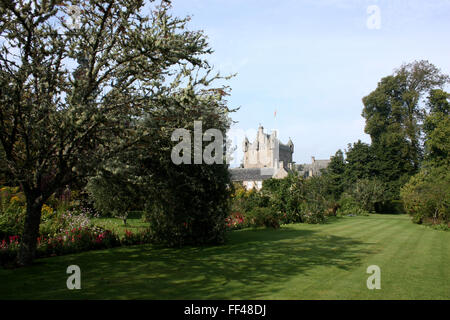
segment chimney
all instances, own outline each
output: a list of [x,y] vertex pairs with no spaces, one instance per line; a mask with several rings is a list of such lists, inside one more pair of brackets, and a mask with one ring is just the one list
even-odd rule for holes
[[310,158],[312,159],[312,163],[316,162],[315,161],[315,157],[313,156]]

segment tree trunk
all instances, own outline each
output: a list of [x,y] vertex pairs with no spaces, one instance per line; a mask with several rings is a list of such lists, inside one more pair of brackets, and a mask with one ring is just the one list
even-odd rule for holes
[[39,229],[41,217],[41,211],[43,204],[42,200],[42,196],[36,197],[32,197],[26,194],[27,198],[26,217],[24,227],[18,258],[18,264],[22,266],[26,266],[30,265],[35,257],[36,251],[37,242],[37,238],[39,234]]

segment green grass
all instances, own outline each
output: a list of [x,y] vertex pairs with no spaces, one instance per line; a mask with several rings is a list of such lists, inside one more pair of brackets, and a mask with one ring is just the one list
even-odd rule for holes
[[[35,266],[13,270],[0,270],[0,299],[450,299],[450,233],[412,224],[406,215],[373,215],[365,217],[343,217],[321,225],[289,224],[277,230],[265,229],[230,232],[228,244],[222,246],[174,249],[160,248],[149,245],[126,247],[36,260]],[[66,267],[72,264],[80,265],[82,290],[67,290],[66,285]],[[366,268],[371,265],[378,265],[381,269],[381,290],[369,290],[366,286]]]
[[127,225],[124,224],[123,220],[116,218],[91,218],[92,223],[96,225],[115,232],[115,233],[121,237],[125,236],[125,231],[127,230],[131,231],[135,233],[139,231],[144,230],[149,227],[149,224],[145,222],[140,218],[127,218]]

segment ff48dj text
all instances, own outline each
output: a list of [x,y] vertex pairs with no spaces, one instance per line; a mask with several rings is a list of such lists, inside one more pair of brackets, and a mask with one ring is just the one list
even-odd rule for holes
[[231,315],[245,314],[246,315],[258,315],[262,317],[266,316],[266,306],[264,305],[229,305],[228,308],[228,314]]

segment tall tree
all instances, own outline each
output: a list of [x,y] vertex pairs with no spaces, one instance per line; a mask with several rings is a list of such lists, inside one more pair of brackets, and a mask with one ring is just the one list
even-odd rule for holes
[[427,106],[423,103],[424,97],[433,89],[440,88],[449,82],[449,77],[441,72],[437,67],[427,61],[422,60],[403,65],[391,75],[382,79],[375,90],[363,99],[364,107],[362,115],[366,120],[365,132],[371,136],[373,145],[382,144],[384,149],[396,146],[402,145],[403,161],[411,163],[413,173],[418,170],[423,153],[422,140],[421,142],[422,130],[421,126]]
[[328,166],[326,170],[325,174],[329,179],[329,187],[330,191],[335,199],[338,200],[345,187],[344,183],[345,179],[344,174],[346,169],[344,156],[343,151],[339,149],[335,154],[335,155],[331,157],[331,161]]
[[[230,211],[230,201],[231,183],[227,163],[219,160],[212,164],[207,164],[205,159],[203,164],[194,164],[197,152],[202,155],[210,155],[211,145],[218,145],[217,153],[224,160],[226,156],[226,148],[225,133],[231,124],[225,98],[227,94],[226,90],[194,90],[193,86],[188,85],[186,89],[165,98],[167,108],[142,119],[143,125],[148,129],[149,135],[127,150],[111,158],[98,170],[98,174],[89,181],[88,188],[98,209],[113,213],[119,209],[122,214],[137,204],[143,207],[146,219],[150,222],[149,230],[153,241],[171,246],[216,244],[224,242],[226,231],[224,222]],[[205,141],[199,146],[188,144],[183,151],[187,153],[186,161],[192,164],[183,163],[177,164],[173,161],[171,155],[178,141],[172,141],[173,128],[183,129],[191,143],[199,135],[206,139],[208,130],[217,130],[222,133],[212,141]],[[194,121],[201,119],[202,131],[195,130]]]
[[349,144],[346,153],[344,179],[345,188],[351,188],[356,181],[360,179],[371,178],[376,175],[375,166],[375,158],[370,145],[359,140],[356,142],[352,144],[354,145]]
[[401,185],[410,176],[417,172],[423,158],[423,120],[426,113],[427,105],[424,100],[433,89],[440,88],[449,82],[449,77],[441,72],[437,67],[427,61],[416,61],[403,65],[392,75],[382,78],[375,90],[363,99],[364,108],[362,114],[366,121],[365,132],[371,136],[372,143],[371,147],[376,159],[376,168],[383,181]]
[[432,90],[428,99],[428,104],[430,111],[427,115],[424,122],[425,144],[425,161],[428,166],[450,166],[450,94],[442,90]]
[[[168,1],[161,1],[158,6],[150,0],[149,15],[143,15],[144,0],[26,1],[1,0],[0,8],[0,140],[4,150],[8,170],[25,193],[27,205],[27,213],[18,261],[22,265],[29,265],[34,258],[42,205],[55,190],[68,184],[75,179],[89,175],[105,160],[125,150],[150,134],[136,119],[145,114],[151,114],[166,106],[162,102],[164,97],[178,90],[193,71],[209,73],[210,69],[203,57],[211,51],[202,32],[186,31],[187,18],[180,19],[170,15]],[[200,77],[193,84],[200,86],[206,82]],[[70,11],[78,14],[70,16]]]

